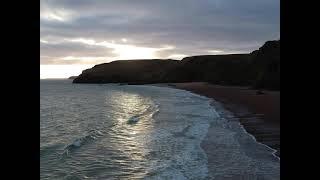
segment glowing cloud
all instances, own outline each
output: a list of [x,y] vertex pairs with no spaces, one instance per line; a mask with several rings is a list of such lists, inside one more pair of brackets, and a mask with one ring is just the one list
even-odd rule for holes
[[43,19],[50,21],[56,21],[63,22],[68,21],[70,20],[73,13],[69,10],[61,9],[54,9],[44,8],[44,10],[40,11],[40,18]]
[[229,54],[237,54],[246,53],[248,52],[240,51],[226,50],[211,50],[207,51],[207,52],[214,55]]
[[61,58],[61,60],[73,61],[73,60],[88,61],[97,61],[104,60],[108,57],[80,57],[69,56]]
[[76,76],[80,74],[85,69],[93,67],[93,65],[89,65],[80,64],[76,65],[40,65],[40,79],[53,78],[66,78],[72,76]]
[[43,43],[48,44],[49,42],[45,40],[40,39],[40,43]]
[[210,50],[207,52],[215,54],[221,54],[225,52],[221,50],[220,50]]
[[184,59],[182,58],[189,56],[185,54],[173,54],[167,57],[169,59],[174,59],[179,60]]
[[113,49],[112,53],[113,52],[116,55],[113,60],[120,59],[148,59],[159,58],[156,53],[160,51],[168,50],[172,50],[176,47],[167,45],[163,47],[159,48],[139,47],[134,45],[124,44],[117,44],[114,42],[106,42],[108,41],[96,42],[95,40],[91,39],[79,38],[75,38],[77,39],[69,39],[69,41],[74,42],[84,43],[85,44],[95,46],[100,46]]

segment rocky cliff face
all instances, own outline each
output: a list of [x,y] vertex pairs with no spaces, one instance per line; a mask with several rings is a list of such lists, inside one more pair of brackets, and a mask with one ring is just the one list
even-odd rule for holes
[[254,60],[251,68],[255,70],[256,72],[255,74],[256,78],[253,85],[256,89],[257,88],[280,89],[280,40],[278,41],[269,41],[264,44],[259,50],[255,51],[251,54]]
[[180,61],[168,59],[136,60],[121,60],[103,64],[97,65],[90,69],[84,71],[72,82],[77,83],[121,83],[142,84],[155,83],[178,82],[204,81],[224,85],[237,85],[252,86],[256,88],[261,88],[279,90],[280,88],[280,40],[278,41],[268,41],[259,49],[249,54],[215,55],[209,55],[186,57]]

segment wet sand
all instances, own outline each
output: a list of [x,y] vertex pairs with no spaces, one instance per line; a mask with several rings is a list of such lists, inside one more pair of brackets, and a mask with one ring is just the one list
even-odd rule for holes
[[[257,141],[270,147],[277,150],[276,155],[280,158],[280,91],[270,91],[262,90],[263,93],[259,93],[255,90],[245,87],[226,86],[214,85],[203,82],[193,82],[191,83],[171,83],[167,85],[175,88],[187,90],[207,97],[212,98],[221,103],[225,109],[233,113],[234,117],[224,117],[230,120],[238,119],[246,130],[246,131],[255,137]],[[215,138],[210,136],[210,128],[206,137],[201,146],[206,152],[208,156],[208,160],[210,161],[210,139]]]

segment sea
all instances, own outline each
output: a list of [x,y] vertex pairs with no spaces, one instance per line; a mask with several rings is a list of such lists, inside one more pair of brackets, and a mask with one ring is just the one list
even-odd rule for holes
[[[222,117],[223,109],[214,100],[186,91],[163,86],[145,85],[95,84],[73,84],[71,80],[40,80],[40,179],[123,179],[170,179],[174,180],[195,179],[228,179],[230,173],[237,174],[249,173],[248,179],[280,179],[280,160],[273,155],[274,151],[270,148],[260,144],[237,123],[228,121]],[[217,155],[213,162],[214,166],[208,166],[208,158],[206,152],[202,149],[201,144],[206,137],[210,125],[216,129],[216,138],[212,139],[212,153]]]

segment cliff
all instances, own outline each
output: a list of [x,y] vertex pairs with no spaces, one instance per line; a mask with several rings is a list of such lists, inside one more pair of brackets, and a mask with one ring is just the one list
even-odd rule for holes
[[251,86],[255,88],[271,89],[276,90],[280,90],[280,40],[276,41],[268,41],[259,49],[248,54],[214,55],[207,55],[186,57],[180,61],[168,59],[136,60],[119,60],[94,66],[93,68],[85,70],[72,82],[76,83],[118,83],[141,84],[156,83],[179,82],[189,82],[202,81],[224,85],[230,85]]
[[179,61],[173,60],[151,59],[153,60],[120,60],[102,64],[97,65],[90,69],[84,70],[81,75],[72,82],[77,83],[133,83],[138,84],[153,83],[166,82],[165,78],[166,72],[169,72],[179,64]]

